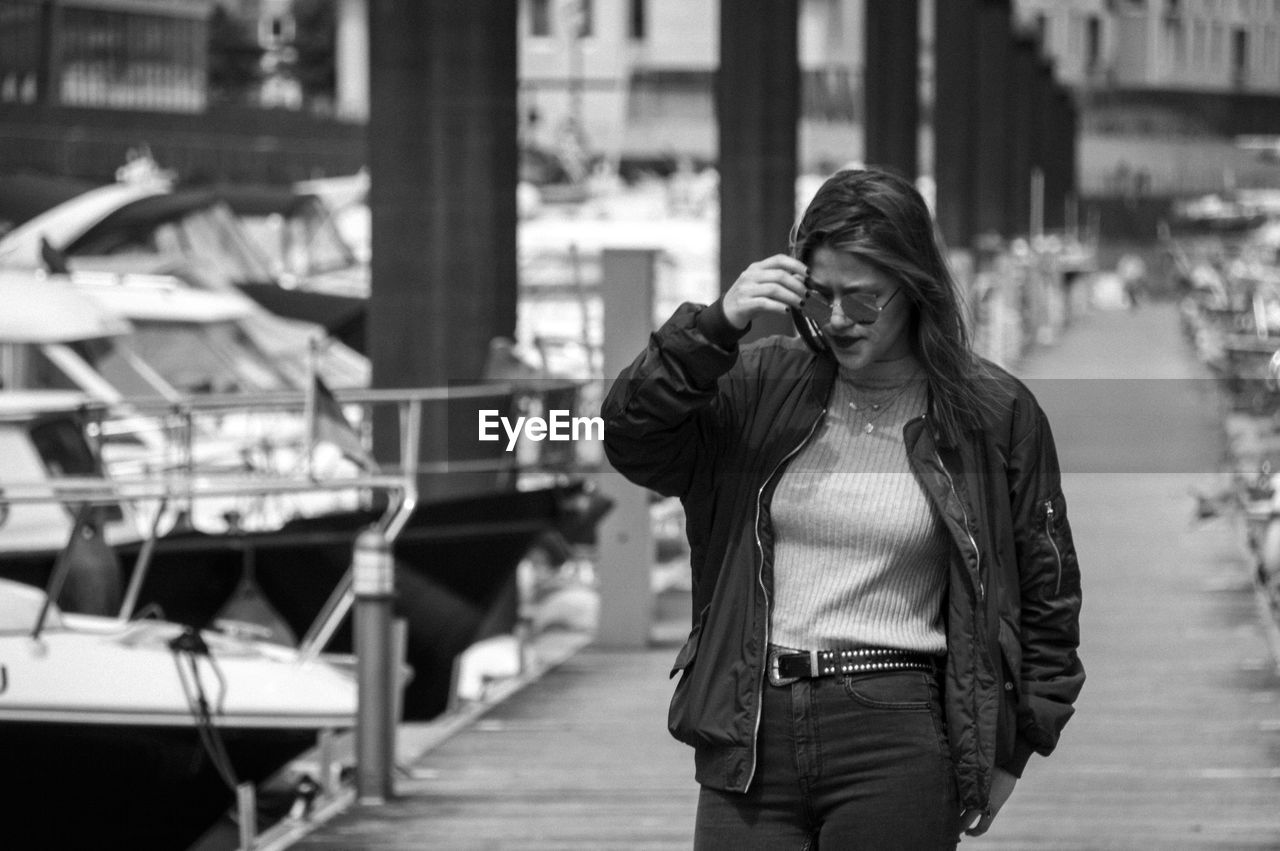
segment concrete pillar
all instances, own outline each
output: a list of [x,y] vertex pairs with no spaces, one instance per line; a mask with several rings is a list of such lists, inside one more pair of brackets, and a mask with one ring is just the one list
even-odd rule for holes
[[[598,552],[597,569],[600,594],[600,612],[596,643],[607,647],[640,648],[649,643],[653,601],[650,585],[654,556],[648,490],[630,483],[606,464],[599,478],[599,491],[614,501],[614,506],[597,527]],[[602,259],[603,339],[603,369],[607,380],[611,380],[644,349],[653,326],[653,300],[656,250],[606,250]]]
[[865,159],[867,164],[887,168],[911,180],[918,176],[919,74],[919,0],[866,0],[863,55]]
[[1063,206],[1061,200],[1051,201],[1054,185],[1055,152],[1060,144],[1053,136],[1054,126],[1053,115],[1054,65],[1052,60],[1041,54],[1036,62],[1036,112],[1035,123],[1038,130],[1039,143],[1036,149],[1036,162],[1044,177],[1043,223],[1046,231],[1061,230],[1063,223]]
[[[372,281],[367,337],[376,388],[415,387],[477,382],[481,377],[492,337],[514,335],[516,318],[517,48],[517,5],[507,0],[370,0],[371,82],[368,146],[371,177]],[[476,423],[478,407],[496,407],[491,400],[482,404],[429,405],[423,412],[422,462],[501,459],[502,442],[478,443]],[[420,484],[426,498],[486,488],[495,478],[450,474],[423,477]],[[375,452],[381,462],[397,457],[398,432],[394,421],[375,420]]]
[[1061,91],[1064,108],[1063,126],[1064,130],[1063,137],[1066,144],[1066,149],[1063,154],[1063,161],[1066,172],[1065,186],[1066,190],[1065,197],[1069,199],[1071,204],[1078,207],[1081,192],[1079,184],[1079,156],[1078,152],[1079,126],[1078,112],[1075,99],[1070,90],[1064,87]]
[[1008,170],[1005,233],[1010,236],[1024,236],[1030,233],[1031,209],[1031,173],[1037,162],[1038,137],[1036,103],[1038,41],[1030,37],[1020,35],[1012,37],[1009,85],[1007,89],[1008,103]]
[[977,122],[976,91],[977,8],[979,0],[936,0],[934,12],[934,98],[932,108],[934,135],[934,155],[933,172],[936,183],[936,217],[945,242],[952,249],[971,249],[975,231],[972,212],[974,207],[974,185],[973,164],[975,156],[973,127]]
[[[1055,216],[1061,214],[1063,227],[1078,227],[1084,224],[1078,217],[1077,154],[1077,127],[1076,110],[1071,92],[1062,85],[1054,85],[1050,94],[1052,122],[1050,134],[1054,142],[1051,167],[1048,173],[1048,182],[1046,206],[1046,217],[1051,227]],[[1076,209],[1077,215],[1073,218],[1068,209]]]
[[1004,237],[1011,236],[1007,194],[1011,176],[1010,145],[1013,128],[1009,113],[1012,60],[1010,29],[1011,13],[1009,0],[979,0],[977,7],[976,80],[970,96],[976,101],[976,121],[973,126],[974,133],[973,188],[975,205],[972,211],[976,235],[997,234]]
[[44,106],[58,106],[61,100],[62,60],[61,44],[65,34],[62,24],[62,3],[57,0],[45,0],[40,7],[39,31],[40,43],[40,56],[37,71],[37,101]]
[[[720,252],[721,291],[727,290],[750,263],[788,250],[788,235],[795,218],[799,106],[798,29],[798,0],[720,0],[720,62],[716,91],[719,138]],[[769,316],[754,321],[749,340],[775,333],[793,333],[789,318]]]
[[352,121],[363,121],[368,118],[370,86],[369,19],[368,0],[337,0],[335,65],[336,81],[336,107],[339,116]]

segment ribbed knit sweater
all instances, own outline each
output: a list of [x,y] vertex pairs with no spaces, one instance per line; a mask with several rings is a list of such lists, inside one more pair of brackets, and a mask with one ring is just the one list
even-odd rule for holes
[[938,654],[946,652],[942,609],[947,573],[947,538],[941,519],[909,466],[902,434],[903,425],[926,410],[926,382],[912,379],[902,393],[877,412],[864,403],[856,411],[850,404],[888,395],[883,384],[858,384],[843,375],[834,386],[826,415],[816,434],[784,471],[771,502],[774,531],[774,600],[771,625],[771,643],[800,650],[877,646]]

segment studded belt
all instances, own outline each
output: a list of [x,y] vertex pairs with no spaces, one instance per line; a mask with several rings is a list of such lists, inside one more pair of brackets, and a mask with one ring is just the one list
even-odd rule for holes
[[938,671],[940,657],[922,653],[884,648],[860,648],[844,650],[816,650],[799,652],[770,647],[768,673],[772,685],[785,685],[800,679],[848,674],[905,670]]

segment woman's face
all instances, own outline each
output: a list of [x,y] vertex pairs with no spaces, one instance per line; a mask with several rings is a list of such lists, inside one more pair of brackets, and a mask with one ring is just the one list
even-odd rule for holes
[[[809,285],[825,299],[835,304],[829,320],[822,325],[822,330],[841,368],[846,371],[863,372],[878,362],[900,359],[912,353],[908,331],[912,304],[906,293],[897,292],[902,285],[884,271],[849,252],[823,246],[814,251],[809,268]],[[852,294],[864,297],[872,316],[878,307],[880,311],[873,322],[859,321],[846,315],[839,298]]]

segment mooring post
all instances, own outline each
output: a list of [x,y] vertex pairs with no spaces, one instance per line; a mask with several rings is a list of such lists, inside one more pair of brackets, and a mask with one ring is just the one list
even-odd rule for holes
[[[601,647],[633,649],[646,647],[650,639],[653,602],[651,579],[654,558],[648,490],[631,483],[606,464],[599,475],[599,491],[615,503],[598,525],[598,574],[600,593],[600,614],[595,643]],[[654,326],[653,303],[658,252],[650,248],[606,249],[602,255],[603,345],[603,370],[609,381],[645,347]]]
[[396,660],[393,648],[394,569],[390,545],[379,528],[369,528],[360,533],[356,540],[353,555],[353,587],[355,598],[354,626],[357,661],[358,704],[356,721],[357,799],[360,804],[382,804],[392,796],[392,773],[394,765]]

